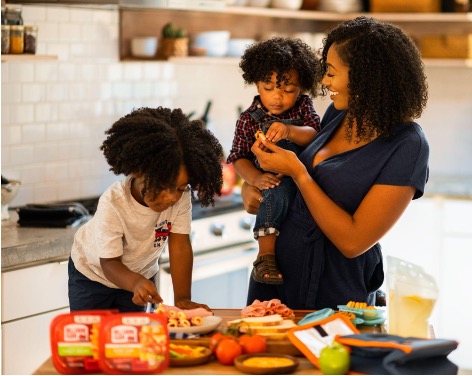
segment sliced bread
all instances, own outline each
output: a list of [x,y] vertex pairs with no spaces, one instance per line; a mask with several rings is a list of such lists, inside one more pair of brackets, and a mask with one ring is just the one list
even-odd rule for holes
[[266,326],[257,326],[253,325],[249,326],[241,325],[239,328],[240,331],[244,333],[249,332],[260,334],[265,333],[283,333],[297,325],[291,320],[286,319],[288,320],[283,320],[280,324],[276,325]]
[[228,326],[234,325],[247,326],[252,326],[250,327],[256,326],[260,327],[265,326],[274,326],[281,325],[284,320],[281,315],[277,314],[273,314],[275,315],[271,315],[259,317],[247,317],[240,319],[238,319],[227,322]]

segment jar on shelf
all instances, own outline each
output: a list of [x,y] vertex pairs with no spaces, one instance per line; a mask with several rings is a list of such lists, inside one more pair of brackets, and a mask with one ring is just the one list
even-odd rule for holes
[[35,54],[37,45],[38,27],[36,26],[24,26],[24,53],[29,54]]
[[1,25],[1,54],[9,54],[10,48],[10,26],[8,25]]
[[10,27],[10,54],[22,54],[24,50],[24,26],[20,25],[13,25],[11,26]]
[[6,6],[5,13],[4,15],[6,20],[6,24],[13,25],[23,25],[22,10],[21,6],[15,6],[17,5],[13,6]]

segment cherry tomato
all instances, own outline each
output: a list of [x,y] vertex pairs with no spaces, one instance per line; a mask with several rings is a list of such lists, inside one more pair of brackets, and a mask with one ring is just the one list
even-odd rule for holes
[[221,364],[226,365],[233,365],[235,358],[242,354],[242,347],[234,338],[225,338],[221,339],[216,348],[216,352],[215,353],[217,358]]
[[245,334],[240,336],[238,340],[242,348],[243,354],[254,353],[261,353],[266,351],[267,345],[265,337],[257,334],[251,335]]
[[218,332],[214,334],[210,337],[209,348],[211,349],[214,354],[216,351],[216,349],[220,341],[224,338],[230,338],[234,339],[234,336],[229,334]]

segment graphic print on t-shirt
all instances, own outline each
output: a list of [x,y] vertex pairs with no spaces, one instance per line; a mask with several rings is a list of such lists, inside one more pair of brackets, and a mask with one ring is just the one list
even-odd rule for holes
[[155,234],[154,247],[156,247],[160,248],[166,241],[172,227],[172,223],[167,221],[168,220],[165,220],[155,226]]

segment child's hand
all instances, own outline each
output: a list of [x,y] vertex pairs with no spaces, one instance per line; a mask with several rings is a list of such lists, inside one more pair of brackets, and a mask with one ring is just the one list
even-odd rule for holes
[[284,124],[280,122],[273,122],[267,131],[265,135],[267,140],[272,141],[270,142],[276,143],[281,140],[283,139],[287,139],[290,135],[289,126]]
[[181,309],[186,309],[184,310],[199,308],[203,308],[206,310],[211,312],[211,310],[206,304],[202,304],[194,302],[188,299],[184,298],[185,299],[179,299],[175,301],[175,306]]
[[253,185],[257,187],[259,190],[263,190],[267,189],[274,188],[280,184],[280,182],[279,175],[275,175],[271,173],[263,173],[258,176],[255,181]]
[[154,283],[150,280],[143,277],[139,279],[134,288],[134,294],[132,300],[134,304],[144,306],[147,302],[154,303],[160,303],[163,301],[158,292]]

